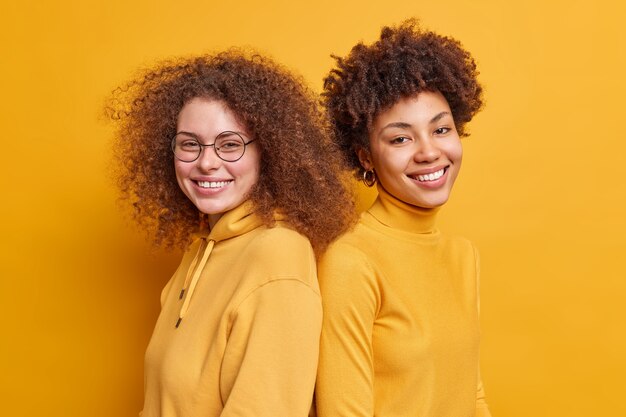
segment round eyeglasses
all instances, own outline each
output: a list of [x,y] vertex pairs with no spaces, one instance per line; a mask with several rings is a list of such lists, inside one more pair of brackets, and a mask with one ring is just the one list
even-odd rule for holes
[[181,132],[175,135],[171,143],[171,148],[176,158],[183,162],[195,162],[200,156],[204,147],[213,147],[216,154],[221,160],[228,162],[235,162],[243,157],[247,145],[255,141],[255,139],[249,140],[247,143],[239,133],[230,131],[225,131],[216,136],[214,143],[206,145],[201,143],[195,135],[185,132]]

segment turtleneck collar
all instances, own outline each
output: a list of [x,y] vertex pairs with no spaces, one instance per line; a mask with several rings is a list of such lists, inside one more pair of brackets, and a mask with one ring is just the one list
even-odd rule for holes
[[428,234],[438,232],[435,226],[436,216],[440,208],[422,208],[408,204],[396,198],[386,191],[383,186],[377,183],[378,197],[374,203],[367,212],[373,216],[376,220],[386,226],[396,229],[418,234]]

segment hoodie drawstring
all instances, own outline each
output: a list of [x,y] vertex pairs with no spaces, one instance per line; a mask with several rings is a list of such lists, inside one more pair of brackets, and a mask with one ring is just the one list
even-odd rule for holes
[[198,264],[198,256],[202,250],[202,243],[199,247],[198,252],[189,268],[183,287],[180,294],[179,299],[182,299],[186,291],[188,281],[192,270],[193,272],[193,276],[189,285],[188,290],[179,314],[179,317],[176,323],[175,327],[178,328],[189,307],[192,296],[201,274],[211,253],[215,243],[215,240],[208,240],[201,259]]

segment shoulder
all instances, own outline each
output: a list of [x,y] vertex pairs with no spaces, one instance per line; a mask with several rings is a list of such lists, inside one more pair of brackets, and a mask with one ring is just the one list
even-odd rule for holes
[[447,236],[441,241],[444,246],[442,255],[448,265],[456,271],[456,275],[461,279],[466,281],[468,286],[471,288],[478,282],[480,273],[480,260],[478,251],[475,245],[469,240],[463,237],[457,236]]
[[337,266],[342,265],[352,265],[356,263],[360,263],[367,260],[368,256],[365,249],[353,235],[345,235],[332,243],[322,255],[318,263],[322,267],[333,265]]
[[316,288],[315,256],[310,243],[307,238],[279,221],[275,226],[265,228],[255,235],[242,254],[242,260],[250,265],[258,279],[267,281],[279,278],[294,278],[309,284],[315,283]]
[[277,222],[273,227],[263,227],[250,244],[249,248],[256,254],[274,258],[277,257],[283,258],[287,255],[313,255],[312,247],[308,239],[304,236],[281,222]]
[[466,238],[461,236],[451,235],[442,235],[441,244],[445,246],[446,250],[459,256],[474,258],[476,258],[478,253],[476,247],[471,241]]
[[383,237],[379,232],[375,230],[367,223],[363,219],[363,213],[360,219],[354,226],[354,227],[346,232],[330,244],[325,254],[338,254],[349,253],[356,256],[364,256],[370,253]]
[[371,256],[370,249],[368,244],[372,239],[368,236],[371,232],[360,220],[353,228],[332,242],[320,258],[318,264],[323,267],[330,265],[352,265],[361,263]]
[[366,244],[358,225],[355,230],[349,232],[331,244],[318,261],[318,279],[323,294],[328,293],[335,294],[344,292],[348,294],[352,291],[360,290],[367,288],[374,291],[377,286],[377,273],[376,268],[371,261],[375,256],[370,247]]

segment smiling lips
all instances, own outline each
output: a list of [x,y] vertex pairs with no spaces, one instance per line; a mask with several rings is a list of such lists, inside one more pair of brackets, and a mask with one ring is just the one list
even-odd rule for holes
[[222,188],[233,181],[234,180],[229,180],[225,181],[197,181],[196,183],[199,187],[204,188]]
[[434,182],[441,178],[445,173],[448,167],[445,167],[433,172],[427,174],[409,175],[409,177],[422,183]]
[[439,170],[430,174],[418,175],[417,176],[418,181],[422,182],[429,181],[433,181],[439,179],[444,174],[445,170],[445,168],[443,168]]

